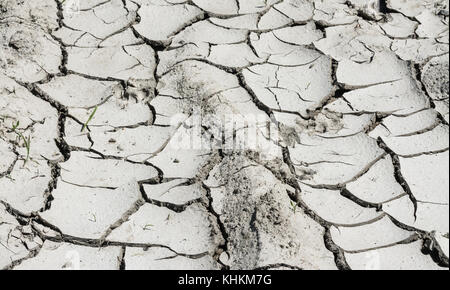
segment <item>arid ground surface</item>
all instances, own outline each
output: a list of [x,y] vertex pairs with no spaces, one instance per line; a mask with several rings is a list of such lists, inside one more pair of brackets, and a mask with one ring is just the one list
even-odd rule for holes
[[0,269],[448,269],[449,241],[449,0],[392,0],[382,1],[348,0],[0,0]]

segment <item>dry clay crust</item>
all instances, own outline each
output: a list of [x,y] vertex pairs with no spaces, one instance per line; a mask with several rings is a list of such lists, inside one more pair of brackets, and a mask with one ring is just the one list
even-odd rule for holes
[[[64,0],[7,0],[0,2],[0,269],[448,269],[449,229],[449,146],[448,1],[414,0],[361,1],[325,0]],[[225,133],[229,115],[248,122],[257,115],[254,137],[260,141],[257,147],[249,147],[244,133],[249,125],[241,122]]]

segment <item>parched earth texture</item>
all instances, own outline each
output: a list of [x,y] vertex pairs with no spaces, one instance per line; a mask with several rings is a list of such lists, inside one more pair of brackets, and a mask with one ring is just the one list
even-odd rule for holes
[[[378,1],[348,0],[0,0],[0,269],[448,269],[449,233],[449,0],[396,0]],[[220,146],[228,142],[244,142],[238,137],[248,126],[231,126],[231,134],[224,134],[228,115],[245,119],[259,115],[256,132],[262,146]],[[202,142],[202,146],[187,146],[191,137]]]

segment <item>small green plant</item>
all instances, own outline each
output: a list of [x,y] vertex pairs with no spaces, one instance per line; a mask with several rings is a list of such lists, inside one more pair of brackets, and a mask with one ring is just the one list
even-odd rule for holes
[[20,123],[18,120],[17,123],[12,127],[12,131],[23,141],[27,151],[27,155],[25,161],[24,160],[24,165],[27,163],[30,157],[31,141],[31,139],[29,135],[27,138],[20,132],[16,129],[19,127]]
[[294,214],[296,213],[298,206],[299,205],[291,200],[290,202],[291,208]]
[[93,111],[90,115],[88,119],[84,124],[82,128],[81,132],[85,132],[84,131],[87,127],[90,122],[93,118],[96,112],[97,112],[98,106],[96,106]]

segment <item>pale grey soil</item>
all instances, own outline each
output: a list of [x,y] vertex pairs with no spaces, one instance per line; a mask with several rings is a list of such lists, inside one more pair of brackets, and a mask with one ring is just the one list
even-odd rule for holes
[[[449,3],[444,0],[392,0],[382,1],[348,0],[0,0],[0,269],[448,269],[449,235]],[[241,121],[231,126],[230,116]],[[257,146],[251,146],[252,137],[258,140]]]

